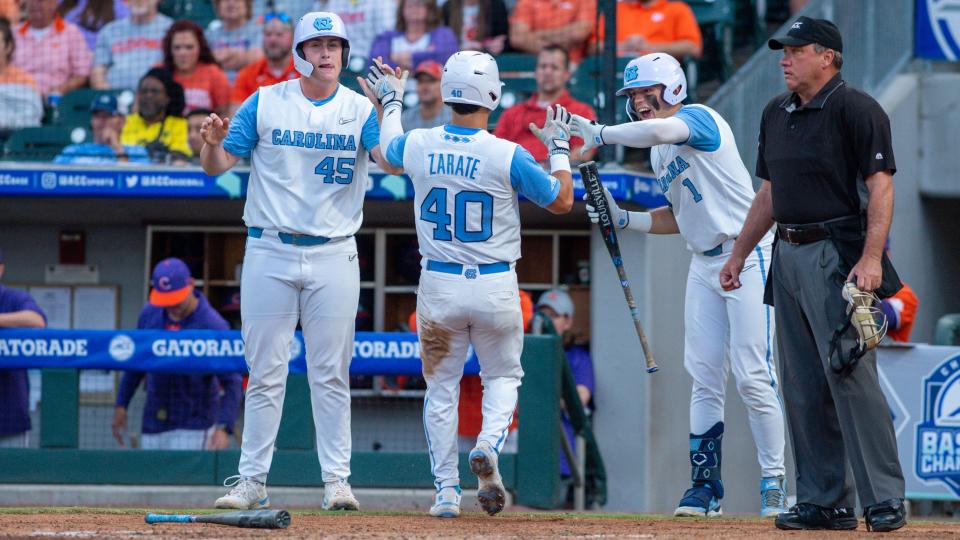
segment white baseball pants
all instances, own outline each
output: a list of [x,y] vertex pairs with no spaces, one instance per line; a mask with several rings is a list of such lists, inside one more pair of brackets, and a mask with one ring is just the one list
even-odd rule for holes
[[248,237],[241,283],[241,313],[246,362],[250,373],[246,395],[244,424],[239,474],[265,482],[271,463],[282,410],[292,342],[298,319],[302,325],[318,455],[324,483],[349,478],[351,452],[349,366],[352,358],[356,315],[359,298],[359,270],[355,239],[349,238],[311,247],[282,244],[275,232],[264,231],[262,238]]
[[746,407],[750,425],[757,447],[762,477],[784,475],[784,413],[777,389],[777,379],[773,356],[774,317],[772,308],[763,304],[764,284],[770,268],[770,244],[756,247],[746,261],[740,277],[741,288],[726,293],[719,285],[719,272],[729,257],[729,252],[710,257],[699,254],[693,255],[688,276],[685,303],[685,327],[684,366],[694,380],[690,408],[691,434],[703,434],[724,417],[725,391],[728,373],[732,367],[738,391]]
[[[475,273],[449,274],[425,270],[421,273],[417,304],[417,326],[420,342],[424,376],[427,386],[424,402],[424,425],[435,483],[438,490],[444,487],[459,485],[457,432],[460,383],[469,345],[473,345],[480,364],[483,389],[482,406],[483,426],[476,442],[487,441],[498,453],[503,449],[517,403],[518,391],[523,374],[520,362],[523,343],[523,326],[516,273],[512,270],[484,275],[476,274],[476,267],[465,266]],[[469,280],[465,275],[477,276]]]

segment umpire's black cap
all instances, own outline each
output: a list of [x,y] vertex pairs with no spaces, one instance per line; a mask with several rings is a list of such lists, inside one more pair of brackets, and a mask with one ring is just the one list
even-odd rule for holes
[[768,42],[768,48],[778,51],[786,46],[793,46],[798,47],[813,43],[842,53],[842,37],[836,25],[831,21],[824,19],[817,19],[801,16],[793,24],[786,35],[772,38]]

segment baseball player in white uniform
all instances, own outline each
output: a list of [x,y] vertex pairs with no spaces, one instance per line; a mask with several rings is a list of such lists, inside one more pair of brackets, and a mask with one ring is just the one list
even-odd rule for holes
[[[584,136],[584,151],[595,145],[612,144],[651,148],[651,165],[669,205],[649,212],[630,212],[620,209],[607,192],[616,226],[653,234],[681,234],[693,253],[686,286],[684,364],[693,380],[690,414],[690,452],[693,486],[685,492],[674,514],[678,516],[720,516],[723,485],[720,474],[725,392],[728,370],[732,368],[738,390],[746,406],[761,469],[761,515],[768,517],[787,511],[784,481],[784,423],[772,355],[773,315],[762,300],[773,236],[768,232],[746,263],[749,274],[740,290],[724,292],[717,277],[742,227],[754,195],[751,176],[743,165],[730,127],[718,113],[703,105],[681,105],[687,93],[685,75],[679,63],[670,54],[652,53],[630,61],[624,72],[624,87],[616,93],[628,96],[627,112],[633,122],[607,127],[573,115],[572,132]],[[597,214],[588,206],[593,222]]]
[[360,509],[348,483],[351,453],[349,367],[353,349],[355,320],[359,295],[359,270],[354,235],[361,224],[369,155],[391,172],[400,171],[384,163],[380,150],[376,112],[367,99],[339,84],[338,77],[350,50],[342,20],[333,13],[315,12],[304,15],[296,26],[293,49],[294,63],[302,78],[261,88],[243,103],[232,122],[212,114],[201,127],[205,144],[201,152],[201,163],[206,173],[218,176],[244,158],[250,158],[251,172],[243,219],[249,230],[241,286],[242,331],[249,373],[239,475],[228,479],[229,493],[215,502],[216,508],[259,508],[269,506],[265,486],[279,426],[294,332],[299,320],[303,330],[319,460],[325,485],[323,509]]
[[470,468],[479,478],[478,499],[483,509],[491,515],[503,510],[505,493],[498,467],[498,456],[503,447],[516,405],[522,374],[520,359],[523,341],[523,326],[515,265],[520,256],[520,225],[517,192],[554,214],[567,213],[572,207],[572,181],[569,162],[569,114],[561,107],[547,110],[547,122],[542,130],[530,126],[550,150],[551,174],[546,173],[526,150],[514,143],[497,138],[486,131],[489,115],[499,104],[502,89],[497,63],[489,54],[462,50],[449,58],[441,76],[443,102],[454,110],[452,124],[402,133],[400,118],[405,75],[376,62],[363,86],[371,101],[383,108],[380,142],[388,162],[407,171],[415,188],[415,218],[422,263],[417,305],[417,323],[425,381],[424,426],[437,493],[429,514],[439,517],[457,517],[460,513],[461,490],[458,470],[457,417],[460,383],[469,345],[475,348],[481,368],[483,424],[476,445],[469,454]]

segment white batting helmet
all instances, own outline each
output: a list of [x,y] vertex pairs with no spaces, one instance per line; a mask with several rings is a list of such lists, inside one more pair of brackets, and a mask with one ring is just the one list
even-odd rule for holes
[[652,53],[637,58],[629,62],[624,71],[624,86],[615,93],[619,96],[624,95],[631,89],[659,85],[665,85],[665,90],[663,94],[664,101],[670,105],[675,105],[682,102],[687,96],[687,82],[682,66],[673,56],[665,53]]
[[301,17],[295,29],[293,45],[293,57],[296,70],[304,77],[308,77],[312,74],[314,66],[305,59],[302,50],[302,44],[311,39],[328,36],[337,37],[343,40],[342,68],[346,67],[349,61],[349,41],[344,23],[337,14],[328,12],[310,12]]
[[498,67],[493,57],[486,53],[475,51],[461,51],[452,55],[445,64],[441,78],[441,92],[444,103],[459,103],[482,106],[490,110],[495,110],[501,100],[503,84],[500,79]]

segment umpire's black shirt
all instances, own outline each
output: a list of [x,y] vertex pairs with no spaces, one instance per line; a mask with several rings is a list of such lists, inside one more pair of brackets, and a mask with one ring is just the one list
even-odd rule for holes
[[838,73],[806,104],[801,107],[798,95],[789,92],[775,97],[764,109],[760,129],[756,175],[771,182],[773,215],[777,222],[787,224],[813,223],[861,213],[861,205],[857,184],[874,173],[885,170],[895,171],[889,119],[878,103],[869,95],[847,85]]

